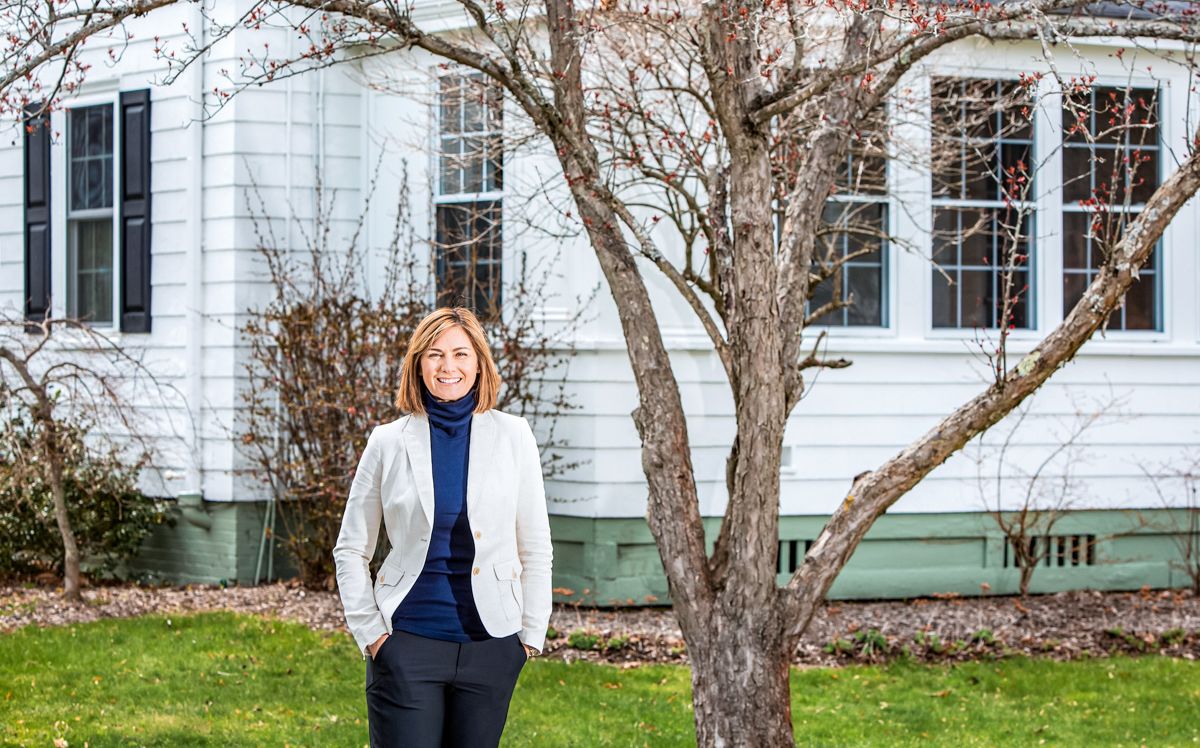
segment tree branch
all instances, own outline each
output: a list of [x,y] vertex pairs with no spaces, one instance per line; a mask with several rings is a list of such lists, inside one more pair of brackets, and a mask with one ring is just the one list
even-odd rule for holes
[[[790,636],[797,640],[835,578],[874,521],[911,488],[981,432],[994,425],[1040,387],[1059,367],[1068,362],[1102,325],[1138,277],[1138,271],[1150,257],[1160,235],[1184,204],[1200,190],[1200,150],[1194,150],[1185,162],[1156,191],[1122,237],[1109,264],[1105,264],[1065,320],[999,381],[951,414],[929,432],[879,468],[858,477],[844,501],[833,514],[786,587]],[[1199,132],[1195,134],[1192,142],[1200,142]]]

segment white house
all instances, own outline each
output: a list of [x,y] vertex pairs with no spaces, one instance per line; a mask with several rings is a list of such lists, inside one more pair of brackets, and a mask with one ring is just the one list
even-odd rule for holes
[[[203,104],[248,44],[297,44],[283,33],[236,31],[168,87],[154,47],[204,25],[197,6],[186,3],[135,21],[135,36],[112,61],[98,42],[87,51],[96,63],[82,88],[51,115],[51,137],[17,131],[0,146],[0,303],[28,312],[89,313],[125,345],[144,349],[162,376],[184,391],[200,428],[154,490],[179,501],[180,523],[152,538],[138,566],[173,579],[251,581],[262,576],[263,495],[237,472],[245,463],[223,427],[233,424],[245,355],[235,330],[245,309],[262,299],[246,192],[255,184],[273,211],[311,216],[314,169],[339,193],[338,214],[357,216],[377,162],[381,195],[410,183],[417,225],[432,242],[466,205],[500,217],[496,251],[473,270],[481,277],[510,277],[516,253],[559,258],[559,296],[542,314],[553,323],[603,278],[587,242],[514,227],[564,219],[548,205],[565,199],[554,158],[535,143],[472,160],[463,149],[511,141],[516,110],[498,98],[471,112],[450,97],[463,74],[419,52],[397,52],[244,90],[208,119]],[[860,303],[829,321],[829,352],[854,359],[852,368],[822,373],[796,411],[785,441],[780,573],[790,572],[856,473],[876,467],[986,385],[975,341],[991,322],[971,294],[990,299],[997,270],[969,254],[959,227],[965,214],[997,208],[998,198],[964,183],[960,190],[939,188],[920,160],[892,159],[878,188],[838,198],[869,205],[870,213],[893,237],[842,279]],[[1117,397],[1122,404],[1081,439],[1074,463],[1073,510],[1058,523],[1034,588],[1180,586],[1176,523],[1190,500],[1182,491],[1159,495],[1143,471],[1161,472],[1195,454],[1200,442],[1200,270],[1196,247],[1200,216],[1194,200],[1168,228],[1153,263],[1110,326],[1040,392],[1006,453],[1008,485],[1014,486],[1063,440],[1082,404]],[[614,305],[603,288],[577,338],[568,382],[578,408],[557,426],[579,468],[550,482],[557,587],[597,603],[662,601],[666,595],[657,552],[647,529],[639,441],[629,414],[637,398]],[[878,522],[832,590],[833,597],[879,597],[1016,588],[1012,554],[987,510],[997,504],[969,453],[940,467]],[[1039,81],[1032,126],[1004,139],[1039,165],[1029,207],[1033,224],[1028,283],[1009,348],[1018,357],[1058,323],[1093,270],[1093,247],[1074,192],[1089,168],[1063,125],[1062,101],[1049,75]],[[715,525],[724,508],[724,466],[733,431],[732,406],[720,365],[694,318],[661,278],[647,270],[688,413],[703,514]],[[1185,66],[1127,64],[1106,41],[1078,45],[1084,57],[1058,60],[1097,76],[1097,87],[1153,101],[1157,120],[1141,150],[1152,154],[1155,184],[1185,152],[1198,115]],[[889,108],[890,130],[918,150],[939,134],[934,110],[963,79],[1012,82],[1042,54],[1035,43],[958,43],[908,74],[905,104]],[[393,218],[384,199],[371,205],[366,242],[383,241]],[[459,20],[446,3],[430,3],[420,13],[447,28]],[[1003,507],[1020,507],[1024,490],[1004,490]],[[995,450],[984,449],[984,477],[995,475]],[[216,10],[232,20],[237,3]]]

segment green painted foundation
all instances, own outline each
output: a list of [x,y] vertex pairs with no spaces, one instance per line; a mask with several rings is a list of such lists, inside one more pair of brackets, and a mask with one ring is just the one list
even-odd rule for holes
[[[830,599],[895,599],[946,593],[965,595],[1017,593],[1020,575],[995,520],[983,513],[885,515],[876,522],[831,588]],[[1188,586],[1190,579],[1176,564],[1182,560],[1180,528],[1187,527],[1186,510],[1131,510],[1127,511],[1077,511],[1062,515],[1053,528],[1050,557],[1034,573],[1030,591],[1044,593],[1083,588],[1115,590]],[[550,516],[554,551],[555,600],[591,606],[669,605],[670,600],[657,548],[644,519],[601,519]],[[195,500],[171,505],[173,525],[157,528],[126,572],[138,579],[175,583],[250,584],[267,579],[268,564],[265,552],[259,569],[259,550],[266,504],[261,502],[211,502]],[[778,583],[784,584],[827,519],[821,516],[782,516]],[[290,577],[291,569],[285,554],[276,548],[272,578]],[[708,542],[715,540],[719,519],[705,519]],[[1200,551],[1200,536],[1192,540]]]
[[273,571],[275,579],[293,576],[292,568],[284,552],[278,548],[272,563],[268,564],[268,553],[264,550],[260,570],[259,551],[266,509],[266,502],[210,502],[197,499],[190,502],[183,500],[171,504],[169,511],[171,524],[158,527],[146,540],[138,557],[124,570],[126,575],[148,582],[225,584],[254,584],[259,570],[258,581],[266,581],[268,569]]
[[[985,513],[883,515],[872,527],[830,590],[829,599],[895,599],[946,593],[965,595],[1017,593],[1020,575],[995,520]],[[1049,593],[1073,589],[1129,590],[1147,585],[1157,588],[1188,586],[1191,582],[1183,570],[1172,565],[1182,560],[1180,529],[1188,527],[1184,510],[1132,510],[1124,511],[1077,511],[1062,515],[1053,526],[1050,556],[1034,573],[1030,592]],[[551,516],[556,601],[603,606],[666,605],[670,600],[659,554],[646,522],[641,519],[595,519]],[[782,516],[779,584],[784,584],[828,518],[820,516]],[[716,536],[719,520],[711,517],[705,521],[710,548]],[[1200,550],[1200,536],[1192,540]]]

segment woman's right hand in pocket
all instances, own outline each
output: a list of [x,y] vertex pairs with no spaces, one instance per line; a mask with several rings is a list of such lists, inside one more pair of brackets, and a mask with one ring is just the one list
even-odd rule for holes
[[375,642],[368,646],[368,651],[373,661],[375,658],[377,653],[382,646],[383,642],[386,641],[389,635],[385,633],[378,638]]

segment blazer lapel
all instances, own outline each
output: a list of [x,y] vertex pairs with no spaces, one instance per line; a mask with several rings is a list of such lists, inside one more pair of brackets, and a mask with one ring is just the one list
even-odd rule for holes
[[468,517],[476,516],[473,510],[478,505],[480,494],[486,482],[487,468],[494,458],[496,438],[494,417],[490,411],[480,414],[475,414],[472,420],[468,460],[467,493],[467,503]]
[[434,491],[429,424],[427,417],[412,415],[404,431],[404,442],[409,462],[413,472],[417,491],[422,508],[430,527],[433,527],[434,513]]

